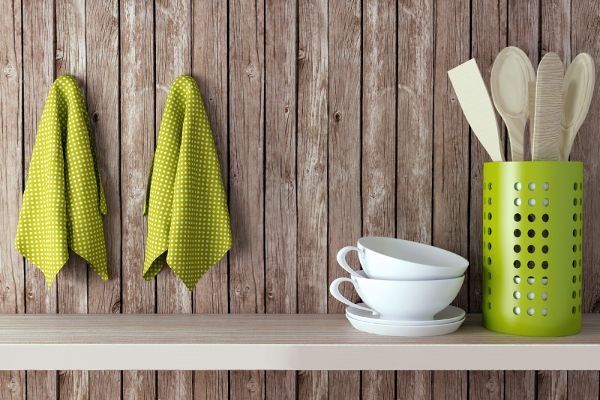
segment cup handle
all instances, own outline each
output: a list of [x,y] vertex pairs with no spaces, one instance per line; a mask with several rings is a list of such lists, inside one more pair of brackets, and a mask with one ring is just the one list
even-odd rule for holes
[[355,251],[360,254],[361,250],[357,247],[353,246],[346,246],[338,251],[337,256],[337,261],[340,266],[349,273],[353,276],[357,276],[358,275],[354,269],[348,264],[346,260],[346,256],[349,252],[354,251]]
[[378,313],[372,309],[361,305],[356,304],[352,302],[343,296],[339,289],[339,285],[343,282],[349,282],[354,286],[355,284],[353,280],[349,278],[342,277],[334,280],[331,284],[329,288],[331,295],[336,299],[342,303],[346,305],[372,313],[374,315],[378,315]]

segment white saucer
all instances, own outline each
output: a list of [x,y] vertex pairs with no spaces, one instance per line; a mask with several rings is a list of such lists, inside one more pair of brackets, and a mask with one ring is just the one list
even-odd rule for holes
[[397,325],[387,325],[362,321],[352,318],[346,314],[347,319],[354,328],[361,331],[374,334],[389,336],[422,337],[443,335],[451,333],[457,330],[462,324],[464,322],[464,318],[460,320],[444,324],[421,326]]
[[[435,315],[433,320],[417,321],[410,321],[390,319],[386,319],[379,315],[374,315],[370,312],[352,307],[346,307],[346,316],[355,320],[375,324],[398,326],[427,326],[448,324],[454,322],[464,319],[465,315],[465,311],[457,307],[449,306]],[[364,302],[357,304],[365,306]]]

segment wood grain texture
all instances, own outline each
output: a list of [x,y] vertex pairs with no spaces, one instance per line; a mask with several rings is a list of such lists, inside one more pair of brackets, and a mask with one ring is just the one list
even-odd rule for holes
[[[228,188],[228,59],[227,6],[225,2],[217,0],[192,1],[192,74],[198,83],[208,115],[220,160],[221,169],[225,188]],[[205,274],[196,287],[193,298],[194,313],[228,313],[228,256],[225,256],[219,263]],[[229,375],[227,371],[196,371],[194,375],[194,400],[228,400],[229,382]]]
[[14,247],[14,242],[22,196],[23,186],[22,150],[23,144],[22,128],[23,106],[23,94],[22,87],[23,79],[22,52],[21,48],[22,28],[21,1],[6,1],[2,3],[4,11],[0,17],[1,26],[12,28],[0,38],[0,62],[3,70],[0,76],[0,137],[2,145],[0,152],[0,191],[2,198],[0,205],[0,215],[3,227],[0,243],[0,309],[1,314],[21,313],[25,312],[24,279],[23,259]]
[[[145,200],[147,179],[154,150],[155,138],[155,112],[154,43],[153,23],[154,7],[153,2],[141,2],[133,0],[121,0],[120,5],[120,30],[119,35],[121,84],[120,89],[121,157],[121,198],[122,220],[121,228],[122,246],[121,252],[122,266],[122,313],[154,313],[156,304],[155,291],[155,280],[145,281],[142,276],[146,231],[146,220],[141,211]],[[156,374],[151,371],[123,371],[123,399],[156,399]]]
[[505,398],[504,391],[504,371],[474,371],[469,373],[469,399],[479,399],[483,400],[488,399],[493,400],[497,399],[500,400]]
[[[396,236],[396,145],[397,141],[396,128],[396,82],[397,78],[396,67],[397,58],[396,51],[396,1],[369,0],[363,2],[362,29],[362,103],[361,107],[362,139],[361,171],[362,235],[367,236]],[[361,399],[395,399],[395,371],[369,371],[362,373]]]
[[[435,57],[433,94],[434,98],[433,143],[433,209],[432,244],[468,257],[469,183],[469,132],[468,125],[463,116],[447,76],[447,71],[455,66],[460,64],[469,58],[469,2],[461,0],[454,2],[437,2],[435,10]],[[467,397],[467,372],[434,371],[432,378],[432,393],[435,399],[452,398],[460,399]],[[461,290],[454,302],[459,307],[468,308],[468,283]]]
[[[46,2],[24,2],[23,7],[23,74],[26,78],[23,82],[23,124],[24,183],[28,175],[28,168],[41,114],[43,109],[46,96],[54,78],[54,4],[51,0]],[[25,307],[27,313],[56,313],[57,307],[56,300],[57,296],[55,284],[49,292],[42,272],[26,260],[25,275]],[[27,392],[30,397],[46,400],[57,399],[57,375],[55,371],[28,371],[26,375],[27,385]]]
[[[360,163],[361,143],[361,93],[360,89],[361,69],[361,33],[362,13],[360,1],[331,0],[329,4],[329,89],[328,110],[329,114],[328,133],[329,137],[328,156],[328,199],[328,282],[343,275],[343,271],[336,263],[336,253],[341,247],[355,243],[361,235],[362,228],[361,209],[361,167]],[[329,373],[329,399],[351,400],[360,398],[360,373],[343,371]],[[345,306],[329,297],[328,312],[343,312]],[[353,292],[345,286],[343,292],[347,295]]]
[[[397,237],[431,244],[432,236],[432,210],[433,118],[433,94],[434,26],[434,4],[432,0],[407,0],[398,2],[397,19],[397,77],[397,120],[396,231]],[[427,371],[397,372],[396,395],[397,399],[431,399],[431,372]]]
[[433,110],[434,17],[434,4],[432,0],[405,0],[398,3],[398,32],[397,36],[398,48],[397,70],[398,75],[397,92],[397,211],[397,236],[404,239],[432,243],[432,218]]
[[[52,1],[46,2],[24,2],[23,7],[23,74],[28,78],[23,81],[24,112],[24,181],[26,182],[29,164],[41,115],[48,91],[54,79],[54,5]],[[26,309],[28,313],[56,313],[56,284],[49,292],[42,272],[26,260]]]
[[[173,81],[182,74],[191,74],[191,2],[187,0],[169,1],[155,1],[155,29],[156,51],[155,57],[156,87],[156,131],[157,135],[163,116],[163,111],[168,92]],[[157,276],[157,287],[156,291],[157,313],[192,313],[192,295],[171,269],[166,266]],[[158,399],[170,399],[174,398],[185,400],[193,398],[193,373],[189,371],[159,371],[157,379],[157,393]]]
[[505,399],[526,400],[531,400],[535,399],[536,387],[536,371],[506,371],[505,374],[504,387]]
[[[88,313],[119,313],[121,309],[121,242],[120,169],[119,91],[119,86],[106,83],[119,81],[119,35],[118,31],[119,13],[117,0],[105,2],[86,2],[86,53],[88,58],[86,74],[87,78],[87,105],[94,133],[98,164],[105,191],[108,208],[108,213],[104,218],[109,274],[109,281],[102,281],[96,273],[88,274]],[[121,373],[117,371],[90,371],[89,376],[89,399],[121,399]]]
[[[506,0],[495,2],[476,0],[471,3],[472,24],[471,29],[471,56],[476,59],[489,93],[491,93],[489,85],[492,65],[499,51],[506,46],[507,38],[507,4]],[[469,253],[469,312],[481,312],[482,252],[483,245],[482,240],[482,179],[484,162],[491,161],[487,153],[476,138],[472,136],[470,150]],[[478,399],[504,399],[504,371],[474,371],[469,373],[469,398]],[[504,150],[506,143],[506,134],[504,129],[500,136],[501,144],[500,148]],[[505,156],[511,152],[507,150]]]
[[[328,279],[327,273],[328,191],[327,186],[328,164],[328,6],[327,0],[298,0],[297,106],[297,216],[298,220],[297,233],[297,305],[299,313],[327,313]],[[321,400],[328,397],[328,373],[323,371],[301,371],[296,374],[298,398]]]
[[[284,2],[276,0],[265,0],[266,19],[265,24],[265,58],[273,61],[265,64],[265,76],[269,77],[265,84],[265,260],[265,307],[267,313],[297,313],[297,199],[296,156],[297,140],[296,135],[297,119],[296,88],[297,74],[296,69],[297,47],[297,2],[291,0]],[[267,371],[265,375],[265,399],[296,399],[296,373],[292,371]]]
[[[85,0],[56,0],[55,4],[56,60],[55,68],[56,76],[67,74],[76,78],[85,97],[87,93],[87,85],[86,84],[87,72],[86,68],[87,58],[85,37],[86,27],[86,13]],[[87,285],[88,273],[88,267],[83,259],[71,252],[69,260],[57,277],[57,287],[58,297],[57,308],[59,313],[88,313],[88,289]],[[89,399],[89,371],[58,371],[58,388],[59,399]]]
[[[373,1],[299,0],[280,2],[271,0],[117,1],[50,0],[42,2],[3,0],[3,36],[0,40],[1,169],[0,217],[8,228],[0,245],[0,313],[102,312],[154,313],[157,309],[188,313],[263,312],[319,313],[343,311],[343,306],[327,297],[328,282],[341,273],[333,257],[340,247],[354,242],[362,234],[382,234],[429,242],[470,256],[470,278],[457,302],[463,307],[480,310],[480,169],[486,157],[476,140],[468,137],[468,128],[448,86],[445,70],[475,56],[487,81],[492,58],[505,43],[522,47],[536,67],[541,54],[555,50],[566,64],[575,54],[586,50],[599,63],[598,24],[600,6],[593,0],[469,1],[452,2],[428,0]],[[124,371],[121,386],[119,373],[91,372],[65,372],[0,372],[0,398],[119,398],[121,392],[126,399],[167,397],[196,398],[388,398],[396,387],[396,398],[491,398],[530,399],[537,398],[597,398],[599,381],[597,371],[549,372],[519,371],[436,372],[402,371],[392,380],[389,372],[343,372],[303,371],[296,373],[232,372],[230,389],[227,372],[162,373],[160,382],[153,371]],[[166,92],[176,74],[191,72],[201,86],[216,140],[226,185],[230,190],[234,246],[231,265],[226,258],[204,277],[191,297],[167,269],[156,281],[145,282],[141,276],[146,228],[140,210],[145,194],[147,175]],[[74,74],[87,95],[110,212],[105,222],[112,281],[102,282],[75,256],[47,295],[42,275],[14,251],[14,231],[37,126],[47,91],[56,74]],[[594,223],[599,199],[594,188],[600,180],[595,130],[600,112],[594,104],[575,142],[572,159],[585,161],[585,172],[584,311],[600,310],[600,273],[593,268],[600,256],[594,245],[599,232]]]
[[398,400],[428,400],[432,399],[431,389],[432,387],[431,383],[432,375],[432,371],[399,371],[397,374],[397,378],[396,391]]
[[599,371],[568,371],[568,398],[573,399],[592,400],[600,397],[599,378]]
[[568,379],[567,371],[538,371],[536,376],[537,386],[536,395],[538,399],[559,400],[566,400],[568,397],[568,386],[567,377]]
[[[264,59],[265,5],[262,0],[248,1],[234,0],[229,3],[229,53],[230,71],[229,75],[230,176],[230,203],[233,237],[233,248],[230,253],[230,312],[265,313],[265,285],[264,190],[265,186],[264,179],[265,141],[264,136],[265,72]],[[265,394],[264,372],[256,371],[237,371],[230,374],[230,397],[234,399],[263,399]]]
[[[23,113],[23,77],[22,42],[23,26],[21,1],[3,0],[2,5],[3,11],[0,16],[0,26],[5,27],[0,38],[0,64],[3,71],[0,75],[0,141],[2,145],[0,151],[0,216],[1,225],[5,227],[0,235],[0,313],[25,313],[25,280],[23,259],[13,246],[23,189],[23,133],[22,129]],[[25,399],[26,391],[26,377],[24,371],[2,371],[0,375],[0,399]]]

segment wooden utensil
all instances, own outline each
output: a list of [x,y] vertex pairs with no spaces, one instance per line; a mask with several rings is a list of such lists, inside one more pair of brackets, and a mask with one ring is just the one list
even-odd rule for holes
[[535,72],[529,58],[520,48],[510,46],[503,49],[497,56],[491,69],[491,92],[495,107],[502,118],[507,128],[511,147],[511,156],[513,161],[522,161],[524,157],[524,141],[525,129],[529,115],[529,82],[535,81]]
[[535,105],[536,85],[536,81],[529,81],[528,87],[529,91],[528,96],[529,94],[529,127],[530,147],[533,142],[533,138],[535,122]]
[[536,85],[535,114],[535,120],[533,140],[532,145],[532,160],[558,160],[560,151],[560,126],[562,103],[562,83],[564,72],[562,61],[556,53],[547,53],[542,59],[538,67]]
[[595,83],[595,66],[592,57],[586,53],[579,53],[569,66],[565,75],[562,86],[562,103],[560,160],[568,160],[574,140],[587,115],[593,95]]
[[448,75],[464,114],[472,130],[488,153],[493,161],[502,161],[503,159],[500,147],[499,132],[493,105],[475,59],[472,59],[448,71]]

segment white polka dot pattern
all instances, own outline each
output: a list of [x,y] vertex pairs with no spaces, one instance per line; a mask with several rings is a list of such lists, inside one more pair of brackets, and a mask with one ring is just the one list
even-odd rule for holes
[[144,211],[148,216],[148,232],[144,268],[144,279],[151,280],[162,268],[165,262],[191,291],[205,272],[209,270],[231,247],[231,235],[225,194],[214,140],[200,92],[193,78],[189,76],[180,76],[174,82],[169,92],[161,123],[147,190],[147,199]]
[[106,213],[106,202],[95,158],[94,141],[83,97],[75,79],[70,76],[60,76],[52,85],[45,104],[35,141],[16,234],[16,248],[21,254],[42,271],[50,288],[59,271],[69,258],[69,249],[82,257],[103,280],[108,280],[107,257],[102,218]]

